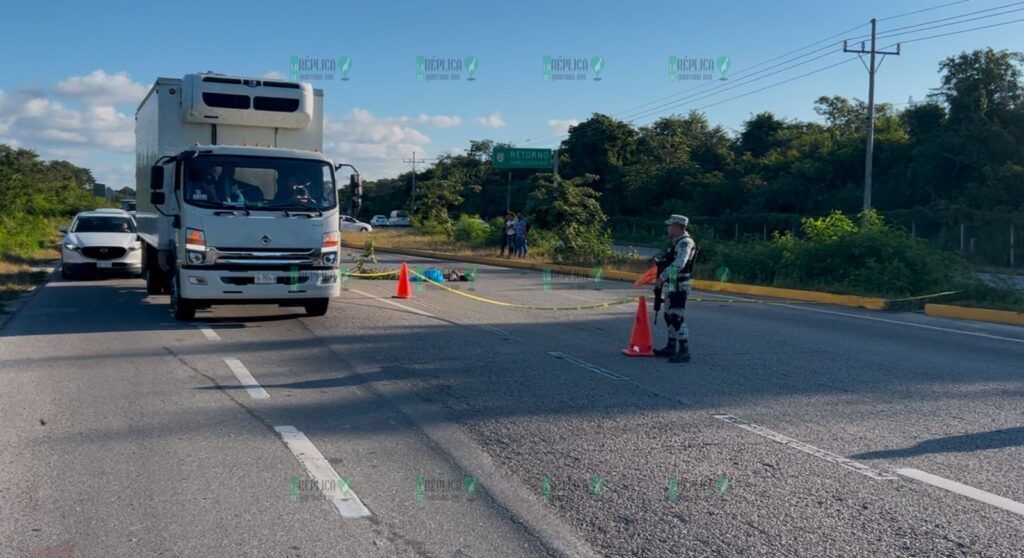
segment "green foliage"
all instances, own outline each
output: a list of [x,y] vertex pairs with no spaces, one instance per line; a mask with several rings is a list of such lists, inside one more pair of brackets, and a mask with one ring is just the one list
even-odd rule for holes
[[607,219],[598,202],[598,193],[588,187],[596,178],[590,175],[568,180],[549,174],[539,174],[533,178],[534,188],[527,202],[526,213],[533,226],[553,231],[560,242],[554,253],[556,260],[586,265],[602,263],[611,255],[611,235],[606,226]]
[[92,174],[86,169],[76,167],[65,161],[42,161],[35,152],[0,144],[0,256],[27,256],[53,242],[59,224],[66,224],[76,212],[110,204],[105,201],[94,197],[88,189],[93,183]]
[[803,226],[804,238],[790,234],[776,235],[771,242],[702,242],[702,276],[707,277],[712,270],[724,266],[729,269],[734,281],[853,294],[892,297],[908,297],[969,287],[977,282],[969,273],[966,264],[954,255],[931,248],[900,229],[887,225],[873,212],[861,214],[858,225],[841,213],[835,212],[827,217],[816,219],[805,219]]
[[489,240],[491,227],[477,216],[462,214],[453,226],[454,240],[481,246],[487,244]]

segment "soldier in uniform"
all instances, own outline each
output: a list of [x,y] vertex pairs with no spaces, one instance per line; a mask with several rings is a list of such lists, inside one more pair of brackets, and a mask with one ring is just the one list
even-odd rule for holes
[[664,316],[668,334],[667,346],[654,352],[658,356],[668,356],[671,363],[690,362],[687,327],[684,320],[684,311],[689,291],[692,289],[691,274],[698,250],[697,246],[687,231],[688,217],[673,214],[665,223],[672,242],[671,248],[657,257],[655,261],[659,271],[655,286],[656,300],[659,292],[665,297],[667,304]]

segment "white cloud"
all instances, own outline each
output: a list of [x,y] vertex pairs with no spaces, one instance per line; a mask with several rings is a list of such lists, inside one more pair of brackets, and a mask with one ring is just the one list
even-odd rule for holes
[[505,127],[506,123],[501,117],[499,112],[496,111],[487,117],[478,117],[474,119],[479,125],[497,128]]
[[281,72],[274,70],[270,70],[263,73],[260,77],[266,79],[285,80],[286,76]]
[[367,110],[358,108],[341,117],[326,117],[324,152],[342,162],[354,164],[366,178],[371,179],[396,175],[407,170],[410,166],[402,160],[411,157],[415,150],[417,159],[429,159],[431,155],[428,147],[432,139],[409,124],[413,122],[420,122],[420,117],[377,117]]
[[579,121],[575,119],[549,119],[547,123],[551,134],[561,135],[566,134],[571,126],[575,126],[579,124]]
[[418,123],[440,128],[448,128],[458,126],[462,124],[462,118],[457,116],[453,116],[439,115],[429,116],[425,113],[421,113],[416,120]]
[[148,90],[146,86],[134,81],[124,72],[119,72],[115,74],[107,74],[102,68],[84,76],[73,76],[56,84],[54,91],[60,95],[76,99],[84,102],[107,105],[112,105],[120,103],[139,103],[145,95]]

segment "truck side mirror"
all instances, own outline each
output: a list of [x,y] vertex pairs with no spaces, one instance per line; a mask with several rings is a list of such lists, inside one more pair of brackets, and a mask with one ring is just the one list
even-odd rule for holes
[[150,195],[150,203],[155,206],[162,205],[166,203],[166,197],[164,192],[158,191],[153,191]]
[[162,190],[164,185],[164,169],[162,165],[153,165],[151,168],[150,185],[150,189],[154,192]]

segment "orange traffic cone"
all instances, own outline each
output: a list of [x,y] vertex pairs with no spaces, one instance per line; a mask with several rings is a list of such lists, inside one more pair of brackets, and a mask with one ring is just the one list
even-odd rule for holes
[[393,298],[407,299],[412,298],[412,293],[409,278],[407,264],[403,262],[400,268],[397,288],[396,293]]
[[621,350],[624,355],[637,357],[642,356],[648,357],[654,356],[652,335],[648,321],[645,297],[641,296],[639,299],[638,307],[632,332],[628,348]]

